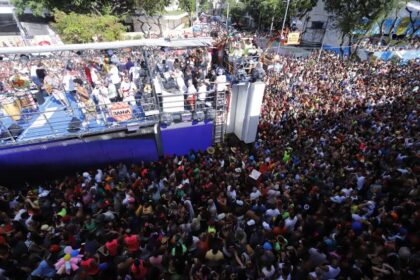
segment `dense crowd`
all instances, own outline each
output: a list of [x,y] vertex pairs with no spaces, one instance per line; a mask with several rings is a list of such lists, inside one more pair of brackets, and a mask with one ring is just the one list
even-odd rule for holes
[[[0,265],[3,279],[67,279],[353,279],[418,279],[420,263],[419,246],[418,134],[417,101],[419,85],[419,65],[413,63],[403,66],[381,62],[371,64],[342,61],[331,55],[326,55],[317,63],[315,55],[304,59],[277,57],[275,62],[278,73],[269,77],[256,143],[249,146],[229,144],[190,153],[182,157],[166,157],[154,162],[128,166],[124,164],[88,171],[38,186],[29,185],[16,188],[2,188],[0,203]],[[260,176],[248,176],[259,172]]]

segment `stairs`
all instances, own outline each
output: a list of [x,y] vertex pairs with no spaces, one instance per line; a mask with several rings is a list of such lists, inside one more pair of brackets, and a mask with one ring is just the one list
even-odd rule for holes
[[225,91],[221,91],[216,93],[215,108],[216,112],[214,129],[214,144],[223,143],[224,141],[225,130],[226,122],[226,95]]

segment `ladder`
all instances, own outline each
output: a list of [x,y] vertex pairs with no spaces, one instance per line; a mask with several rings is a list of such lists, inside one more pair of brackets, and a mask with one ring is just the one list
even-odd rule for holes
[[226,91],[218,91],[220,92],[216,92],[215,101],[215,108],[216,112],[214,128],[214,144],[223,143],[224,141],[225,130],[226,122]]

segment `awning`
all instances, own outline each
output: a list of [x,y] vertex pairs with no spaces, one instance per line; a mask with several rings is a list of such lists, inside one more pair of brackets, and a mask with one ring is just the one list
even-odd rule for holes
[[138,47],[162,47],[180,49],[184,48],[203,47],[211,47],[213,42],[213,38],[207,37],[209,38],[196,38],[176,40],[171,40],[169,41],[162,38],[158,39],[129,40],[127,41],[103,42],[98,43],[78,44],[59,45],[43,46],[14,47],[6,48],[0,48],[0,54],[19,54],[42,53],[47,53],[63,51],[72,51],[97,50],[127,48]]

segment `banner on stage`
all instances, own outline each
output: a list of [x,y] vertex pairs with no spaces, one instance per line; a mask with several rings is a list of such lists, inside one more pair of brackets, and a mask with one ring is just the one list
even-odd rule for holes
[[287,43],[287,45],[299,45],[300,43],[300,33],[298,32],[292,32],[288,34]]
[[108,106],[111,117],[120,122],[130,120],[132,117],[132,110],[128,103],[122,102],[118,102]]

